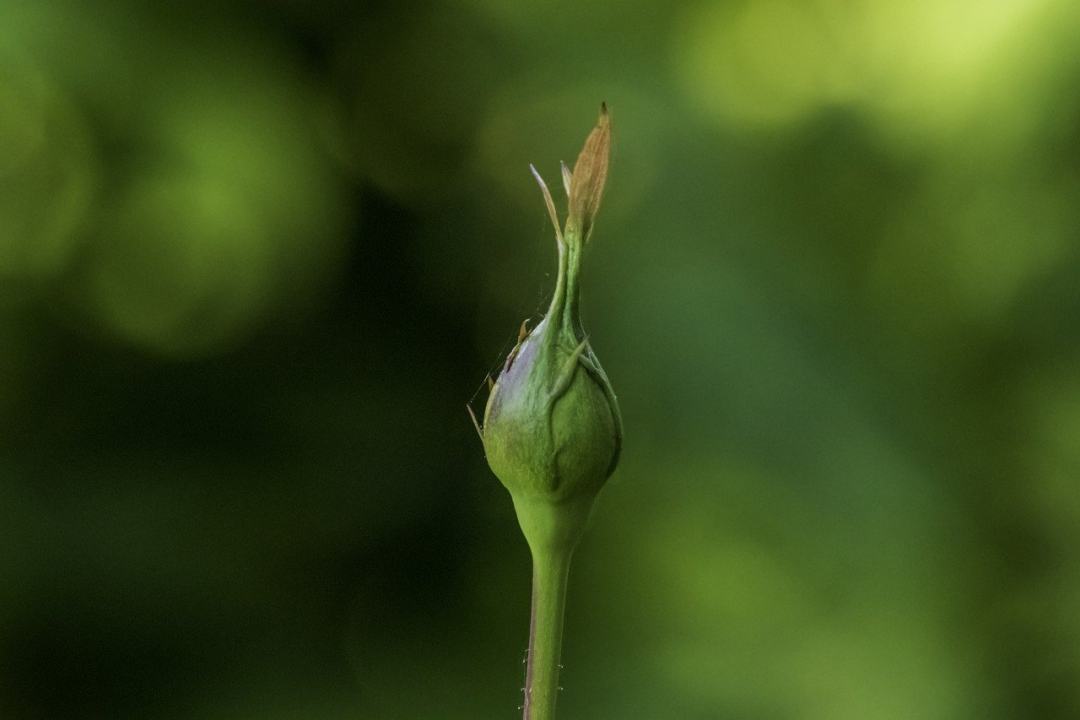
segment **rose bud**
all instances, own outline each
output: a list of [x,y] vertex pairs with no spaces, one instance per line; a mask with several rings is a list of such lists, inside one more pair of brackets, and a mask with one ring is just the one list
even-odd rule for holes
[[606,106],[602,106],[599,118],[571,172],[563,165],[563,179],[569,201],[568,219],[562,230],[549,189],[533,167],[532,172],[540,185],[555,230],[558,253],[558,272],[555,292],[545,317],[529,332],[524,323],[517,343],[509,354],[491,390],[485,410],[481,434],[489,466],[511,494],[521,526],[532,551],[572,551],[584,529],[596,496],[617,465],[622,441],[621,419],[615,394],[588,341],[579,319],[579,281],[583,256],[588,245],[606,181],[610,152],[611,130]]

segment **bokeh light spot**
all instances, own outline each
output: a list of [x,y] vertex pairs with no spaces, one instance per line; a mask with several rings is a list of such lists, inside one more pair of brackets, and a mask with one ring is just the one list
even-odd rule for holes
[[133,188],[112,215],[90,273],[90,295],[99,319],[116,334],[146,349],[181,355],[205,353],[233,340],[255,320],[267,299],[269,249],[265,241],[264,228],[231,189],[210,179],[180,176],[148,179]]
[[0,280],[46,280],[64,270],[80,237],[79,233],[93,196],[94,172],[90,143],[81,117],[71,103],[50,87],[45,77],[25,62],[17,62],[0,54]]
[[685,19],[675,39],[676,68],[690,101],[720,121],[738,126],[773,126],[790,124],[825,104],[845,95],[850,81],[841,58],[841,49],[832,36],[827,16],[814,4],[782,0],[763,0],[733,4],[706,4],[692,11]]

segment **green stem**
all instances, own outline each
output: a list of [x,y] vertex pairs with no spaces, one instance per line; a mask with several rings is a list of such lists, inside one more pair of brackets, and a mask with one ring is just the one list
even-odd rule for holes
[[569,568],[572,550],[552,549],[533,552],[533,581],[530,635],[523,713],[523,720],[554,720],[556,703],[559,690],[559,677],[564,615]]
[[[568,279],[568,259],[569,251],[564,241],[559,241],[558,246],[558,271],[556,285],[548,311],[544,320],[551,325],[556,327],[563,314],[566,301],[566,290]],[[557,342],[559,338],[559,333],[549,333],[545,336],[550,338],[551,343]]]
[[567,254],[567,270],[566,299],[563,308],[563,325],[573,336],[575,342],[583,338],[579,316],[579,303],[580,299],[579,282],[582,262],[583,248],[580,241],[572,231],[566,236]]

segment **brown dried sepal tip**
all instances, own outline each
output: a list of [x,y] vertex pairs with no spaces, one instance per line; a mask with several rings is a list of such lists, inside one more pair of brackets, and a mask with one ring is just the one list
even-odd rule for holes
[[602,103],[596,127],[591,131],[576,161],[569,183],[569,215],[567,225],[567,234],[578,233],[582,241],[587,241],[601,201],[609,167],[611,137],[610,118],[607,110],[606,103]]

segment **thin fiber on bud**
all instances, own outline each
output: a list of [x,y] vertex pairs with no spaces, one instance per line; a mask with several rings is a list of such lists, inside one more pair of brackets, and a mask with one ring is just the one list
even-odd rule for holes
[[587,240],[601,201],[608,171],[611,139],[610,119],[606,104],[602,103],[596,127],[590,133],[575,163],[570,184],[568,231],[570,227],[579,232],[582,240]]

